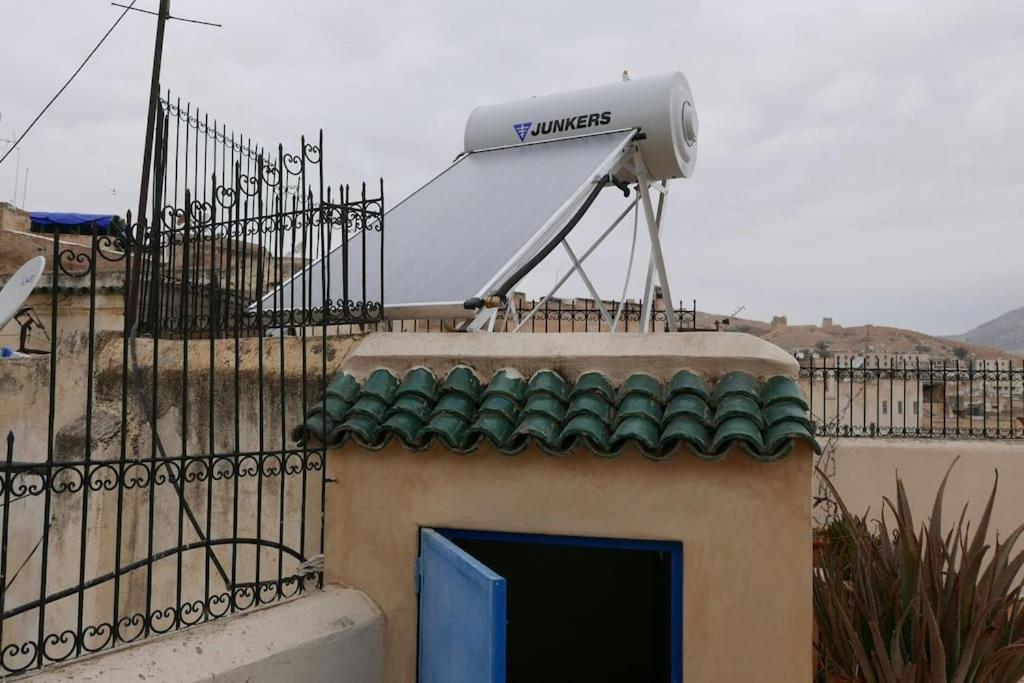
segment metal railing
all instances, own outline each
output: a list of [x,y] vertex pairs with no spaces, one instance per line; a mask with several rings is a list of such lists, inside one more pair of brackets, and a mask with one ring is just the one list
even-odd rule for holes
[[850,437],[1024,439],[1024,363],[1009,360],[987,361],[936,360],[898,356],[885,358],[856,356],[801,360],[800,377],[818,436]]
[[[323,133],[315,140],[300,139],[299,152],[289,153],[280,145],[269,153],[243,136],[231,133],[189,104],[162,102],[157,128],[158,149],[154,157],[154,229],[144,236],[139,303],[139,331],[147,334],[159,329],[162,336],[182,335],[222,337],[259,336],[268,327],[298,328],[327,320],[331,324],[373,323],[382,320],[383,264],[382,240],[367,237],[383,230],[384,214],[383,184],[370,194],[365,184],[355,194],[348,185],[335,188],[325,182]],[[321,285],[330,291],[330,277],[341,278],[343,295],[339,300],[312,300]],[[365,266],[357,279],[348,277],[348,264],[375,262],[380,281],[368,284]],[[326,259],[335,249],[341,254],[337,266],[320,272],[307,266]],[[283,293],[265,302],[268,293],[284,291],[277,286],[289,281],[297,281],[288,301]]]
[[[612,328],[595,300],[579,299],[570,301],[550,300],[541,305],[538,300],[526,300],[516,299],[513,307],[499,310],[493,332],[511,332],[518,328],[518,333],[608,333]],[[363,328],[369,331],[410,332],[454,332],[462,330],[467,324],[467,319],[447,318],[425,318],[412,320],[391,319]],[[644,331],[640,305],[634,302],[606,301],[605,310],[616,321],[615,330],[624,334]],[[675,320],[681,321],[683,331],[698,331],[695,300],[689,308],[685,308],[681,301],[674,311]],[[650,332],[665,332],[670,330],[670,320],[663,308],[653,311],[645,328]]]
[[[0,528],[0,678],[286,599],[322,585],[325,448],[295,442],[289,432],[325,392],[333,347],[329,327],[380,320],[381,304],[356,290],[350,301],[306,301],[283,315],[263,311],[258,303],[287,276],[310,277],[300,266],[330,250],[332,231],[357,245],[360,231],[383,231],[383,196],[328,191],[322,177],[322,144],[303,143],[298,154],[279,152],[269,164],[256,152],[254,177],[236,160],[228,184],[201,178],[192,165],[170,185],[178,148],[195,150],[200,143],[190,136],[172,144],[171,121],[223,145],[216,133],[163,111],[154,159],[153,228],[142,233],[129,214],[125,229],[114,235],[51,235],[49,295],[32,303],[47,329],[47,348],[34,336],[28,345],[36,353],[0,363],[4,400],[0,408]],[[123,298],[100,284],[112,279],[139,285],[137,325],[130,325]],[[284,192],[286,183],[299,183],[298,191]],[[348,278],[341,263],[334,275]]]

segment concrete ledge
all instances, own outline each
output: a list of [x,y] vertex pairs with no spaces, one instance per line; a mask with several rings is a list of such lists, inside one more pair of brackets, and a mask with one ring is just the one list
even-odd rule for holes
[[512,366],[526,374],[547,368],[555,369],[572,382],[586,371],[599,370],[618,384],[634,372],[647,372],[665,381],[681,369],[691,370],[713,379],[727,372],[740,370],[759,377],[782,375],[796,378],[799,368],[796,360],[780,348],[755,336],[741,333],[690,332],[674,334],[601,334],[597,333],[495,334],[477,333],[439,334],[377,333],[366,337],[345,363],[346,370],[362,380],[375,368],[385,367],[399,374],[418,366],[427,366],[441,375],[457,365],[468,365],[486,378],[502,367]]
[[374,683],[383,680],[383,616],[373,602],[361,591],[329,585],[325,590],[287,602],[263,608],[51,668],[17,679],[34,683],[98,681],[108,682],[169,681],[179,682],[218,681],[251,683],[289,681],[351,683]]

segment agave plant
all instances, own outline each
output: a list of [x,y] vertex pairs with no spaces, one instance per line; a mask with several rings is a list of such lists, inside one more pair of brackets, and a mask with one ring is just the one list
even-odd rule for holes
[[942,515],[943,497],[951,466],[937,492],[929,521],[916,528],[902,481],[897,477],[896,503],[887,498],[880,518],[870,525],[866,517],[853,516],[835,491],[840,516],[825,548],[813,580],[817,634],[815,641],[819,680],[876,683],[1018,683],[1024,679],[1024,607],[1021,603],[1023,553],[1013,551],[1024,525],[990,546],[987,542],[991,513],[998,484],[998,475],[977,528],[972,530],[965,521],[966,505],[955,527],[944,532]]

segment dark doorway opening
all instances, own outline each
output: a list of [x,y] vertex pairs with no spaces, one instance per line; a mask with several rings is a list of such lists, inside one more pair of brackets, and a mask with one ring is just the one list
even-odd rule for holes
[[681,544],[673,543],[451,530],[438,531],[507,581],[507,683],[562,683],[566,681],[611,682],[633,681],[656,682],[681,681]]

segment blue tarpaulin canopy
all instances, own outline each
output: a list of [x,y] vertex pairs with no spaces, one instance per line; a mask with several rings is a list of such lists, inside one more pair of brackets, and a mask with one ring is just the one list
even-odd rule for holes
[[91,227],[94,222],[98,228],[110,229],[114,215],[70,213],[36,212],[29,212],[32,225],[49,226],[76,227]]

